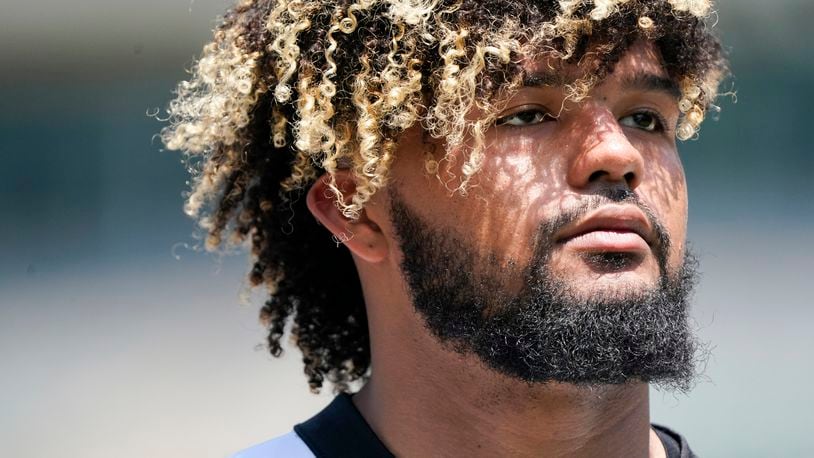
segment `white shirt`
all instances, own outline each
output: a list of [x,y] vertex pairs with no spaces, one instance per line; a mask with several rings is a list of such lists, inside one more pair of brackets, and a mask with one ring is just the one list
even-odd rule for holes
[[254,446],[239,452],[231,456],[231,458],[315,458],[315,456],[308,447],[294,431],[292,431],[286,434]]

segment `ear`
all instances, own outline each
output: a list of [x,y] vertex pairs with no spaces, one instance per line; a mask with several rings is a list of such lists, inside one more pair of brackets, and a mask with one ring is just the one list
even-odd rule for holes
[[[314,182],[308,193],[306,203],[309,210],[318,221],[333,234],[335,239],[342,242],[355,256],[371,263],[378,263],[385,259],[388,253],[387,240],[378,224],[371,220],[363,209],[358,219],[352,219],[345,216],[338,207],[337,202],[338,197],[329,186],[330,180],[329,175],[325,174]],[[334,175],[337,187],[342,193],[346,201],[355,193],[356,184],[351,172],[346,170],[338,170]]]

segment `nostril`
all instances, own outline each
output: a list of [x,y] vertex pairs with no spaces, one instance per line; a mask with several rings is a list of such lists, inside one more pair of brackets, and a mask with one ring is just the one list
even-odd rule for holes
[[593,172],[590,176],[589,175],[588,182],[594,182],[600,179],[604,176],[608,175],[608,172],[601,170]]
[[620,175],[609,172],[609,171],[600,169],[593,172],[589,175],[587,183],[594,183],[606,181],[609,182],[617,182],[622,184],[623,180],[626,187],[635,188],[638,184],[639,176],[636,172],[632,171]]

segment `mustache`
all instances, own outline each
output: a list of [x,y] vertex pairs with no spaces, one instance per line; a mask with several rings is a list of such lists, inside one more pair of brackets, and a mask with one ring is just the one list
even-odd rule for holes
[[637,194],[626,188],[609,188],[600,188],[593,194],[584,197],[579,202],[566,207],[558,214],[541,223],[537,237],[535,259],[542,260],[548,255],[555,242],[554,238],[556,234],[566,227],[577,222],[589,213],[609,204],[626,204],[636,206],[647,218],[653,230],[655,240],[652,249],[662,273],[666,272],[667,257],[671,244],[671,238],[664,225],[651,208],[641,200]]

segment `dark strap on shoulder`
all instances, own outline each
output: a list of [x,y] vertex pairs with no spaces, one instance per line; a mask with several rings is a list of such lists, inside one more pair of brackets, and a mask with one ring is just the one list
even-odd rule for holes
[[353,403],[350,395],[344,393],[339,395],[324,409],[308,420],[293,427],[296,433],[311,450],[317,458],[390,458],[394,457],[374,433]]

